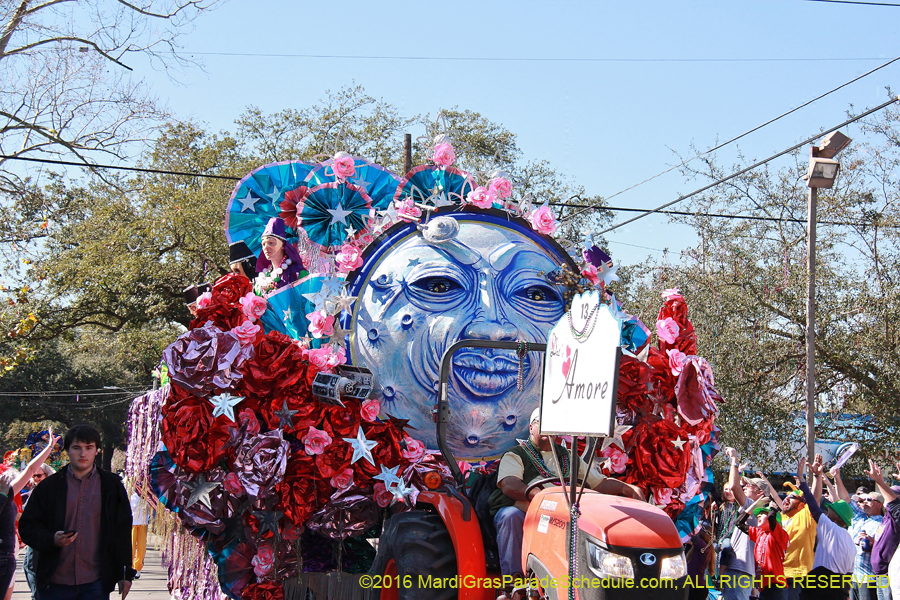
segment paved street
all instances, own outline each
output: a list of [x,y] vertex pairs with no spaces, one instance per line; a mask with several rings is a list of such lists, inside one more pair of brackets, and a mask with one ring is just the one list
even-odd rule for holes
[[[166,571],[161,565],[159,550],[148,548],[142,573],[140,579],[135,581],[127,600],[169,600],[169,595],[166,584]],[[21,566],[21,562],[24,557],[24,550],[19,556],[19,567],[16,573],[16,582],[12,600],[30,600],[30,595]],[[111,600],[117,598],[119,594],[115,593],[110,596]]]

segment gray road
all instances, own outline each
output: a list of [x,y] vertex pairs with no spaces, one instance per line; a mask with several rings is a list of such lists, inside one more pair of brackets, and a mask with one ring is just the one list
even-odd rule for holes
[[[170,596],[166,584],[166,571],[161,565],[159,550],[148,548],[142,573],[140,579],[135,581],[127,600],[169,600]],[[12,600],[30,600],[31,596],[21,566],[21,562],[24,557],[24,550],[19,554],[19,567],[16,573],[16,582]],[[110,600],[118,599],[118,592],[110,595]]]

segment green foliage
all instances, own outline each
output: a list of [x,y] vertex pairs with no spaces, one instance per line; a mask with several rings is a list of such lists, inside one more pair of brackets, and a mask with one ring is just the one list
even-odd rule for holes
[[[759,170],[730,181],[694,201],[691,209],[701,212],[756,215],[799,222],[713,219],[699,216],[679,219],[696,227],[700,244],[684,253],[677,264],[652,259],[629,272],[628,307],[641,307],[649,325],[656,321],[651,309],[663,288],[678,287],[688,301],[701,352],[714,366],[717,388],[726,400],[719,422],[723,444],[736,446],[744,457],[765,468],[794,457],[804,436],[807,234],[805,224],[808,191],[801,177],[806,171],[805,157],[797,155],[793,166],[777,171]],[[898,330],[900,259],[900,193],[896,178],[900,176],[899,113],[892,111],[865,125],[856,143],[841,156],[842,173],[834,189],[818,191],[816,345],[817,439],[860,441],[865,456],[897,456],[897,430],[900,420],[900,345]],[[695,175],[716,179],[728,172],[709,160]],[[845,414],[866,415],[848,427]],[[767,445],[774,444],[774,456]]]

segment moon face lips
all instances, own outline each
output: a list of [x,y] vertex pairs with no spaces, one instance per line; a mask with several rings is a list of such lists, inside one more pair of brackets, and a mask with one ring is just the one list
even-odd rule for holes
[[[481,352],[460,350],[455,356],[453,362],[453,373],[464,388],[479,398],[489,398],[501,395],[515,385],[519,366],[518,360],[513,358],[506,353],[495,354],[491,349]],[[524,371],[528,371],[527,359]]]

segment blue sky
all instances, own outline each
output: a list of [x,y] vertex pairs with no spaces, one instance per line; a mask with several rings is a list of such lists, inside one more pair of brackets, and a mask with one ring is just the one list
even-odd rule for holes
[[[609,196],[677,163],[675,152],[688,156],[692,142],[702,150],[741,133],[900,54],[895,34],[900,8],[792,0],[713,1],[541,2],[309,2],[232,0],[197,20],[196,30],[182,41],[186,52],[203,60],[207,72],[191,71],[178,86],[161,73],[144,71],[155,92],[179,118],[194,118],[214,130],[233,129],[233,120],[251,103],[266,112],[309,105],[331,91],[355,82],[408,114],[431,113],[453,106],[474,110],[516,132],[525,157],[546,159],[592,194]],[[886,101],[885,89],[900,75],[900,61],[740,141],[746,164],[781,150],[843,120],[851,103],[859,110]],[[623,244],[678,251],[696,241],[691,230],[654,215],[607,235],[618,261],[627,264],[659,252]],[[654,207],[701,186],[674,172],[612,199],[614,206]],[[444,57],[436,60],[406,60],[239,56],[208,53]],[[477,61],[450,60],[446,57],[538,59],[605,59],[592,62],[564,60]],[[719,152],[720,164],[737,161],[735,145]]]

